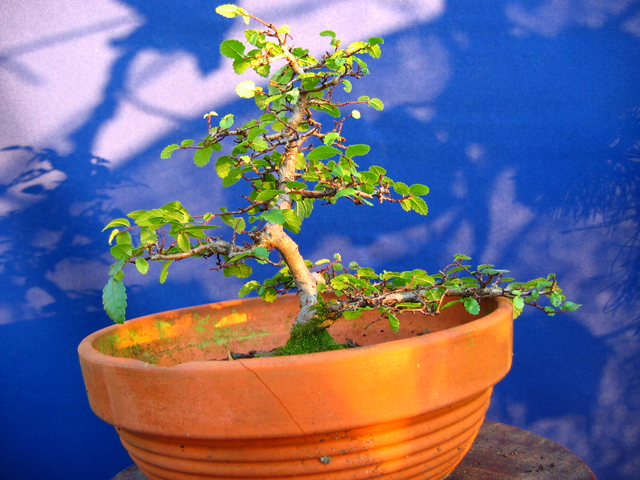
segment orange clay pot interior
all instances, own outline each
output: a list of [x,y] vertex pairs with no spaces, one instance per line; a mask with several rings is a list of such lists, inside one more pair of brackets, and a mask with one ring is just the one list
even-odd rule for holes
[[[95,343],[96,348],[105,355],[136,359],[158,366],[165,367],[195,361],[227,359],[229,353],[247,353],[251,351],[269,351],[286,343],[298,309],[298,298],[294,295],[287,295],[270,304],[260,299],[236,300],[198,306],[150,315],[109,329],[109,333],[99,336]],[[338,343],[345,343],[349,339],[361,346],[369,346],[446,330],[481,318],[494,308],[490,302],[483,302],[481,313],[477,316],[470,316],[459,303],[435,316],[409,313],[400,317],[400,330],[394,333],[386,319],[380,320],[377,310],[366,312],[357,320],[340,320],[328,330]]]

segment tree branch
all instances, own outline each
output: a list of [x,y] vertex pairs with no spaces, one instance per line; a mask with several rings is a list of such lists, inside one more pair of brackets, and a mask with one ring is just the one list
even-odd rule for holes
[[234,246],[232,243],[222,240],[217,240],[206,244],[203,244],[186,252],[174,254],[163,254],[159,253],[150,255],[148,259],[154,261],[161,260],[180,260],[207,252],[210,252],[211,254],[230,255],[234,252]]

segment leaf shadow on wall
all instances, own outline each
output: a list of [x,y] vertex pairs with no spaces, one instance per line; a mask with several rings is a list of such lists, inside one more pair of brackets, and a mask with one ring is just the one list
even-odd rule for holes
[[[220,57],[217,48],[229,25],[213,11],[218,2],[193,2],[183,5],[168,1],[152,2],[127,2],[144,17],[145,22],[128,36],[115,40],[119,54],[104,84],[101,102],[89,113],[88,118],[70,137],[76,149],[71,153],[62,155],[52,149],[40,149],[27,145],[0,145],[0,161],[26,165],[24,171],[3,181],[0,192],[21,201],[15,210],[0,218],[0,270],[2,274],[2,301],[0,305],[0,330],[11,340],[4,343],[0,368],[13,387],[0,396],[4,411],[3,426],[10,435],[2,435],[3,451],[14,453],[2,458],[0,469],[8,476],[36,478],[55,478],[56,472],[64,472],[64,478],[78,478],[90,471],[99,476],[109,472],[114,475],[131,462],[119,444],[113,429],[96,418],[88,408],[76,353],[77,345],[84,336],[110,323],[101,310],[100,292],[108,271],[107,245],[101,231],[109,218],[124,215],[112,206],[120,190],[148,188],[121,171],[108,168],[109,160],[92,155],[92,148],[101,129],[115,114],[127,87],[127,78],[133,61],[143,50],[184,51],[195,55],[203,75],[218,67]],[[34,448],[40,451],[38,463],[22,455]],[[188,287],[172,287],[174,295],[188,294]],[[53,183],[47,181],[53,173],[58,180]],[[82,455],[68,455],[75,451]]]

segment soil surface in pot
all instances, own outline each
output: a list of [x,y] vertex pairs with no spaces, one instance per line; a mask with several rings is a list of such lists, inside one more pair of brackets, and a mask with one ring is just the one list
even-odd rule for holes
[[[234,352],[229,351],[226,357],[222,358],[214,358],[208,360],[210,361],[230,361],[242,359],[246,359],[268,357],[274,356],[280,347],[268,351],[264,350],[252,350],[246,353]],[[358,348],[363,346],[346,337],[346,342],[340,345],[342,349]],[[415,336],[419,336],[430,333],[428,329],[425,331],[416,333]]]

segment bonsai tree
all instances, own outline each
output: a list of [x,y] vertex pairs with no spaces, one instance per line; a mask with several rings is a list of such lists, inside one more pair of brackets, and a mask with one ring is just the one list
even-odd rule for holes
[[[273,277],[263,281],[250,280],[240,289],[239,296],[255,293],[269,303],[282,293],[297,291],[301,305],[292,329],[291,341],[276,354],[285,354],[343,348],[332,340],[326,329],[340,319],[355,319],[366,310],[377,310],[396,332],[402,315],[412,311],[432,315],[461,301],[468,312],[479,314],[481,297],[504,296],[512,300],[516,316],[527,304],[550,314],[574,310],[580,306],[566,300],[553,275],[519,283],[505,275],[509,272],[487,264],[472,268],[466,255],[455,255],[452,263],[433,275],[421,269],[399,272],[378,272],[354,262],[343,264],[340,255],[312,262],[304,258],[291,234],[296,235],[317,205],[339,205],[349,201],[359,206],[392,201],[405,211],[426,216],[428,187],[419,183],[411,185],[389,178],[384,168],[373,165],[362,169],[358,164],[371,148],[365,144],[349,144],[343,133],[344,123],[360,119],[359,106],[383,110],[383,101],[365,96],[347,100],[337,100],[352,91],[352,82],[370,73],[365,59],[380,57],[383,40],[377,36],[344,47],[333,31],[319,32],[327,38],[328,50],[317,59],[306,49],[294,46],[288,27],[269,23],[234,5],[220,5],[215,11],[226,18],[240,17],[246,23],[257,22],[257,28],[246,29],[244,40],[224,40],[219,52],[233,60],[233,70],[239,75],[250,69],[268,80],[263,88],[250,80],[240,81],[235,90],[240,97],[253,100],[257,108],[255,117],[242,125],[236,125],[234,115],[210,112],[203,116],[207,124],[206,136],[199,141],[189,139],[166,147],[159,156],[167,160],[176,149],[193,150],[195,165],[202,168],[213,162],[224,188],[240,182],[247,186],[241,205],[234,209],[223,208],[193,216],[178,200],[153,210],[138,210],[109,222],[111,251],[115,261],[109,272],[110,277],[103,291],[104,310],[116,322],[124,322],[127,302],[123,267],[132,263],[141,274],[147,274],[150,262],[161,262],[160,283],[164,283],[173,262],[192,257],[216,257],[216,268],[227,277],[249,278],[252,274],[251,262],[276,267]],[[324,292],[333,292],[332,301],[323,297]],[[213,235],[225,225],[224,235]]]

